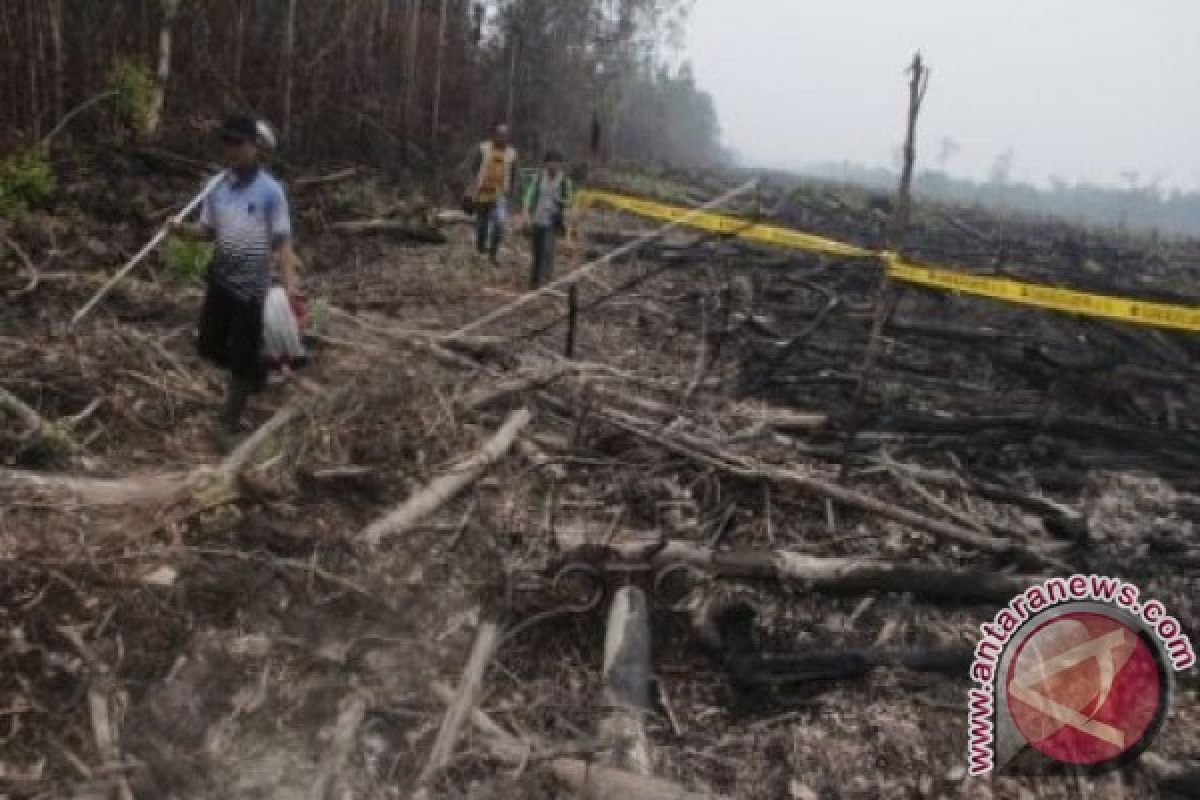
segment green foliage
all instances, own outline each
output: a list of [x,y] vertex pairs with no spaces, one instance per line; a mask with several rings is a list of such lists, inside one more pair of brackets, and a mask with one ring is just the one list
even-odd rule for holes
[[168,274],[180,282],[192,284],[199,284],[203,282],[206,270],[212,256],[213,246],[206,242],[190,240],[172,236],[167,242],[166,257],[166,269]]
[[137,131],[148,131],[153,114],[154,79],[149,69],[141,64],[127,59],[119,59],[109,74],[108,81],[109,87],[117,92],[116,101],[117,107],[123,119]]
[[0,215],[9,216],[26,210],[31,207],[43,206],[51,197],[57,187],[53,168],[44,153],[36,148],[16,153],[0,160]]
[[308,314],[308,328],[313,331],[319,331],[323,329],[327,323],[330,317],[331,311],[329,302],[323,298],[317,298],[311,302]]
[[330,202],[331,210],[336,216],[350,216],[361,212],[367,206],[369,199],[367,189],[363,183],[356,181],[337,187],[331,194]]

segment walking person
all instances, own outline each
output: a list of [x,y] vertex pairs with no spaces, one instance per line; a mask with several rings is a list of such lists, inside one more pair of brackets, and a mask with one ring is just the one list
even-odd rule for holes
[[531,287],[535,290],[553,279],[556,247],[558,236],[565,234],[565,216],[571,202],[573,191],[572,183],[564,170],[564,159],[559,151],[552,149],[545,154],[544,164],[530,180],[525,192],[523,204],[524,214],[531,224],[532,256]]
[[282,185],[261,166],[261,149],[274,147],[274,137],[268,126],[245,114],[229,117],[218,130],[228,175],[202,204],[198,225],[175,219],[171,226],[175,231],[215,241],[214,254],[207,273],[207,290],[201,314],[198,344],[200,354],[229,373],[226,396],[215,429],[221,448],[229,451],[235,444],[249,397],[264,388],[268,367],[262,355],[264,303],[271,282],[272,264],[277,264],[295,314],[302,317],[303,298],[298,294],[297,261],[293,246],[288,202]]
[[498,125],[490,139],[481,143],[471,162],[471,175],[466,199],[476,215],[476,247],[479,254],[487,254],[493,264],[497,264],[499,251],[505,234],[508,198],[516,183],[517,151],[509,145],[509,133],[507,125]]

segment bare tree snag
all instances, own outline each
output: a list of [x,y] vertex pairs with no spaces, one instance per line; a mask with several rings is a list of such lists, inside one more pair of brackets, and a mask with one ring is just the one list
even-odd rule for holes
[[1010,575],[996,572],[844,558],[821,558],[785,550],[721,552],[674,540],[655,556],[655,563],[659,568],[680,562],[720,577],[768,579],[796,585],[806,591],[835,593],[884,592],[910,593],[929,598],[963,601],[1006,601],[1042,579],[1032,575]]
[[[910,91],[903,171],[883,243],[883,250],[888,253],[896,246],[908,222],[911,205],[911,186],[916,155],[916,125],[928,85],[929,71],[918,52],[914,56],[910,70]],[[870,336],[847,418],[847,428],[841,459],[841,478],[845,477],[848,467],[849,457],[860,426],[861,405],[872,373],[880,353],[883,330],[894,308],[895,299],[887,273],[886,256],[881,258],[879,283],[874,302],[874,314]]]
[[652,673],[650,611],[646,596],[640,588],[626,586],[616,591],[611,602],[606,632],[603,672],[603,701],[611,710],[607,719],[602,722],[601,735],[613,748],[613,765],[643,775],[652,774],[650,746],[643,719],[651,705],[650,690]]
[[417,780],[418,787],[427,787],[438,772],[449,764],[456,743],[462,731],[462,727],[478,704],[482,691],[482,683],[486,667],[499,644],[499,627],[494,623],[486,623],[481,626],[454,698],[446,713],[428,761]]
[[161,125],[167,86],[170,75],[173,23],[179,9],[180,0],[160,0],[162,18],[159,29],[158,44],[158,61],[150,109],[148,110],[145,133],[152,137],[157,134]]
[[532,414],[525,408],[512,413],[501,428],[483,447],[480,452],[464,461],[450,472],[441,476],[413,495],[400,506],[368,526],[359,536],[369,547],[377,547],[385,538],[402,534],[443,506],[464,489],[473,483],[507,454],[519,436],[532,420]]

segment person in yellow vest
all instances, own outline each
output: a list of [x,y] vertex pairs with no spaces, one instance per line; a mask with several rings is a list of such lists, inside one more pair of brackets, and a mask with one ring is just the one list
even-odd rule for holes
[[498,125],[491,139],[481,143],[472,160],[472,171],[466,199],[476,215],[476,246],[480,254],[488,253],[493,265],[497,261],[499,250],[504,237],[509,195],[516,184],[517,151],[509,145],[509,133],[507,125]]

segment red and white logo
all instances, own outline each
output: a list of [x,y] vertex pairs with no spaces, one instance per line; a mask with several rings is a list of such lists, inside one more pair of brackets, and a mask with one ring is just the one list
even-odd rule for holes
[[970,775],[982,776],[1000,767],[1021,770],[1040,770],[1056,763],[1099,772],[1130,760],[1149,747],[1163,726],[1171,699],[1171,674],[1196,665],[1195,651],[1181,624],[1160,602],[1144,598],[1137,587],[1114,577],[1075,574],[1067,578],[1051,578],[1027,588],[981,627],[970,674],[974,685],[968,692],[967,758]]
[[1009,711],[1018,731],[1031,746],[1054,761],[1075,765],[1094,766],[1116,761],[1139,746],[1159,721],[1165,689],[1159,656],[1136,629],[1109,614],[1092,611],[1067,612],[1041,623],[1018,646],[1005,676]]

